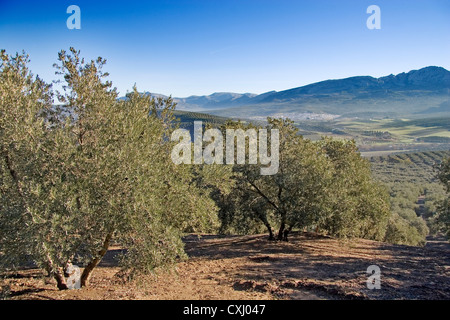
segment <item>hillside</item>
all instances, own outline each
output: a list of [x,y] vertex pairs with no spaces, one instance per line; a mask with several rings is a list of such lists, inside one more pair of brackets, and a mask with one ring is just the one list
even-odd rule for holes
[[[38,271],[33,269],[21,271],[11,275],[3,281],[3,285],[10,286],[10,299],[165,299],[210,300],[215,299],[238,300],[285,299],[301,300],[339,299],[450,299],[450,282],[449,278],[450,254],[448,243],[434,242],[431,246],[422,248],[394,245],[366,240],[356,240],[349,243],[311,233],[294,233],[289,243],[272,242],[266,240],[267,235],[238,236],[190,235],[184,238],[189,259],[183,262],[179,262],[173,271],[162,271],[153,276],[141,278],[136,282],[124,282],[114,257],[120,251],[118,247],[111,249],[92,278],[91,287],[63,292],[56,290],[52,281],[45,277]],[[366,288],[367,268],[371,265],[378,265],[381,271],[381,290],[370,290]]]
[[385,183],[414,183],[424,187],[425,184],[432,183],[439,185],[436,177],[437,171],[436,166],[441,163],[443,159],[450,156],[450,151],[426,151],[428,152],[406,153],[402,153],[383,156],[376,156],[370,157],[373,172],[376,179]]
[[[272,91],[261,94],[220,92],[205,96],[192,96],[185,98],[174,98],[178,105],[179,110],[204,112],[226,117],[257,119],[268,116],[279,117],[288,117],[295,120],[304,119],[308,117],[321,118],[328,120],[338,117],[378,118],[390,118],[413,117],[420,118],[432,116],[450,116],[450,72],[443,68],[432,66],[399,74],[376,78],[369,76],[357,76],[343,79],[329,80],[319,82],[278,92]],[[162,96],[157,94],[151,94],[157,96]]]

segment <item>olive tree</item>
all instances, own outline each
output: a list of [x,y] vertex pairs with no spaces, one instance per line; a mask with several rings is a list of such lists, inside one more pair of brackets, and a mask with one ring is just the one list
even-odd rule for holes
[[[23,57],[11,58],[3,54],[2,81],[1,85],[2,135],[2,205],[1,228],[10,232],[1,238],[1,253],[11,262],[20,256],[45,268],[57,280],[58,288],[67,289],[63,270],[72,262],[85,266],[81,275],[81,286],[87,286],[94,269],[98,265],[113,241],[119,242],[127,249],[121,260],[124,267],[134,271],[145,272],[161,265],[169,264],[184,255],[181,233],[187,231],[212,230],[216,223],[216,207],[206,192],[198,188],[193,181],[192,168],[174,165],[170,160],[171,143],[169,137],[174,125],[173,112],[175,105],[172,99],[155,99],[148,95],[140,94],[135,87],[125,100],[117,101],[117,90],[105,78],[109,75],[101,71],[106,61],[100,58],[86,62],[74,48],[59,53],[59,63],[55,65],[58,75],[62,76],[62,92],[55,93],[61,105],[53,106],[50,88],[39,80],[32,80]],[[18,89],[11,90],[12,83]]]
[[43,115],[52,113],[52,94],[49,86],[37,77],[33,77],[27,66],[29,60],[26,54],[11,56],[2,51],[1,55],[2,63],[0,71],[0,133],[1,154],[0,171],[1,175],[0,230],[0,250],[2,267],[11,268],[31,260],[56,278],[60,290],[66,288],[62,265],[70,254],[74,242],[66,241],[67,235],[75,230],[70,226],[79,217],[70,214],[70,210],[59,199],[59,190],[65,189],[67,181],[60,163],[61,152],[68,143],[61,127],[55,126],[45,120]]
[[[341,237],[352,237],[356,236],[382,240],[390,213],[387,192],[372,180],[369,163],[360,156],[353,141],[341,141],[325,138],[317,142],[309,141],[298,134],[298,130],[290,120],[268,118],[267,130],[278,129],[280,134],[279,141],[279,171],[272,175],[260,175],[260,165],[233,165],[233,173],[228,176],[233,182],[230,192],[215,184],[213,195],[220,209],[220,216],[223,227],[236,227],[236,221],[240,231],[250,231],[242,226],[258,220],[268,229],[270,239],[286,240],[290,231],[295,228],[316,227],[329,234]],[[226,128],[235,127],[246,128],[251,127],[240,122],[230,122],[225,124]],[[272,231],[276,228],[277,232]]]

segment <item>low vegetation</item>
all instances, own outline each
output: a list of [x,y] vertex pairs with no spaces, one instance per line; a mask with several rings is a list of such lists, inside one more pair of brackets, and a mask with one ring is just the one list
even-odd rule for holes
[[386,235],[386,241],[393,243],[416,245],[424,245],[429,232],[434,233],[445,230],[437,218],[439,214],[438,209],[445,198],[445,190],[439,180],[439,175],[441,163],[450,156],[450,151],[426,151],[428,152],[406,153],[384,156],[375,156],[370,158],[374,177],[388,187],[390,195],[392,216]]

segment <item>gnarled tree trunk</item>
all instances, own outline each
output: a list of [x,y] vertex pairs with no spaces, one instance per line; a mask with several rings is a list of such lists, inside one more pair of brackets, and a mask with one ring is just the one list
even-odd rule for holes
[[280,228],[278,232],[277,239],[279,241],[288,241],[288,235],[291,231],[293,226],[290,225],[287,229],[286,224],[284,218],[281,223]]
[[90,283],[89,282],[92,272],[94,269],[100,262],[108,250],[113,234],[113,232],[109,232],[106,237],[104,241],[101,249],[97,254],[97,255],[84,269],[80,279],[82,287],[86,286]]
[[282,240],[287,242],[288,240],[288,235],[291,231],[292,230],[292,226],[288,226],[290,227],[286,229],[283,232],[283,236]]
[[277,240],[282,241],[283,239],[285,228],[286,226],[284,221],[282,221],[278,232],[277,239]]
[[270,241],[275,240],[275,239],[272,228],[268,222],[267,221],[265,222],[264,223],[268,230],[269,234],[269,239]]
[[[275,239],[272,228],[270,224],[265,215],[258,215],[260,219],[266,227],[268,229],[269,235],[269,240],[275,240]],[[256,213],[257,213],[257,211],[253,211]]]
[[62,268],[58,268],[58,270],[53,273],[54,279],[56,280],[57,284],[57,288],[60,290],[67,290],[68,288],[66,280],[64,276],[64,272],[60,269]]
[[57,288],[60,290],[67,290],[68,288],[66,280],[64,276],[64,272],[62,268],[54,265],[53,261],[48,251],[46,244],[44,242],[43,247],[43,249],[47,252],[46,255],[47,260],[46,265],[46,269],[49,275],[54,277],[53,278],[56,280],[57,284]]

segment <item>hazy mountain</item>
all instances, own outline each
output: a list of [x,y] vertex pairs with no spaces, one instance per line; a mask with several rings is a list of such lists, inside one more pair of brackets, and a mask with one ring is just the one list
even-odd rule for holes
[[420,117],[441,115],[450,116],[448,105],[450,101],[450,72],[440,67],[427,67],[422,69],[394,75],[378,78],[367,76],[361,76],[335,80],[328,80],[300,87],[278,92],[273,92],[255,96],[251,102],[236,108],[204,111],[216,115],[232,117],[255,118],[255,119],[268,116],[284,116],[299,120],[305,118],[305,115],[311,114],[313,118],[317,119],[319,115],[324,115],[324,119],[338,116],[372,118],[415,116]]
[[[148,92],[147,91],[143,93],[146,95],[150,95],[155,98],[165,98],[169,97],[161,94]],[[118,100],[125,100],[126,98],[126,96],[122,96],[124,97],[119,97]]]
[[307,118],[322,119],[335,118],[339,116],[348,117],[398,117],[415,115],[423,117],[429,114],[450,116],[450,72],[441,67],[427,67],[422,69],[399,74],[376,78],[369,76],[359,76],[342,79],[322,81],[304,86],[278,92],[272,91],[258,95],[249,93],[237,93],[221,92],[206,96],[192,96],[185,98],[174,98],[180,110],[200,111],[220,116],[250,118],[256,119],[268,116],[285,116],[295,119],[303,119]]
[[175,98],[176,103],[177,102],[180,109],[188,109],[193,111],[200,110],[220,108],[224,108],[247,104],[252,103],[253,99],[257,96],[256,94],[246,93],[242,94],[236,93],[222,92],[218,92],[207,96],[192,96],[185,98]]
[[265,98],[262,102],[276,101],[280,101],[296,99],[300,99],[306,96],[315,95],[329,95],[333,94],[338,95],[350,93],[365,97],[372,96],[388,95],[391,92],[418,90],[431,90],[435,92],[443,91],[447,93],[450,88],[450,72],[443,68],[439,67],[428,67],[421,69],[395,75],[391,75],[379,78],[375,78],[368,76],[362,76],[336,80],[328,80],[308,85],[301,87],[273,93]]

